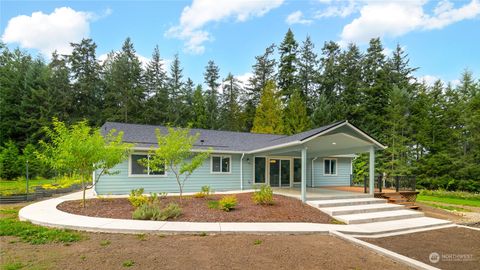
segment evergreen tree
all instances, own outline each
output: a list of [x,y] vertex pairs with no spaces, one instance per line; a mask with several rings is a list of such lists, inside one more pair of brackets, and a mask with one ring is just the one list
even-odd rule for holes
[[251,130],[253,126],[253,120],[255,116],[256,109],[260,100],[261,92],[265,88],[267,81],[275,79],[275,73],[276,61],[273,57],[275,45],[273,44],[266,48],[264,54],[255,57],[256,63],[252,66],[253,68],[252,76],[249,80],[249,84],[246,89],[246,96],[244,118],[245,125],[247,130]]
[[230,72],[223,82],[222,107],[222,117],[223,129],[234,131],[240,131],[242,127],[240,118],[241,108],[239,104],[239,100],[240,88],[239,82]]
[[122,45],[122,50],[114,55],[107,73],[104,116],[107,120],[129,122],[141,122],[143,118],[142,112],[145,98],[145,91],[143,87],[143,72],[142,67],[130,38],[127,38]]
[[168,120],[168,100],[167,75],[163,65],[163,61],[160,55],[158,46],[156,46],[152,54],[152,58],[147,65],[145,73],[145,79],[144,83],[146,92],[146,97],[147,99],[144,112],[145,116],[144,117],[146,123],[153,124],[165,124]]
[[183,68],[181,68],[181,64],[179,59],[178,54],[176,54],[171,64],[170,69],[170,75],[168,79],[169,106],[168,109],[168,123],[175,126],[180,122],[181,113],[180,110],[182,102],[182,89],[184,85],[183,79]]
[[207,123],[208,127],[212,129],[216,129],[220,126],[218,119],[219,110],[218,101],[218,87],[221,85],[218,81],[220,77],[219,73],[220,73],[219,67],[215,63],[214,61],[210,60],[206,66],[206,70],[204,74],[204,81],[207,86],[206,97],[207,112],[208,118]]
[[103,120],[101,116],[101,112],[103,96],[102,87],[100,77],[100,66],[96,58],[96,48],[97,46],[92,39],[82,39],[81,43],[70,43],[73,48],[71,55],[69,55],[69,62],[70,68],[73,93],[73,109],[71,122],[75,122],[85,118],[90,120],[94,124],[98,125],[102,124]]
[[284,100],[288,101],[290,97],[293,93],[297,87],[298,83],[297,76],[297,54],[298,44],[295,39],[293,33],[290,28],[286,34],[282,42],[279,47],[280,61],[279,59],[278,82],[278,86],[281,92],[280,92]]
[[197,128],[207,128],[207,111],[206,104],[203,93],[201,85],[198,85],[195,90],[193,95],[192,106],[193,116],[192,127]]
[[310,121],[308,117],[305,103],[299,90],[298,90],[293,93],[285,110],[284,119],[284,134],[290,135],[302,132],[308,130],[311,126]]
[[299,52],[298,67],[298,80],[303,98],[305,99],[307,106],[307,111],[312,112],[314,107],[314,103],[318,96],[316,96],[317,92],[316,91],[318,87],[318,68],[319,62],[317,54],[314,51],[314,45],[310,37],[311,36],[307,36],[301,47]]
[[340,71],[341,71],[340,76],[341,93],[336,111],[340,114],[338,118],[341,119],[346,119],[354,123],[360,122],[362,115],[359,113],[362,100],[362,94],[360,90],[362,85],[362,55],[358,47],[353,44],[349,44],[347,50],[341,53],[339,61]]
[[274,81],[268,81],[263,90],[261,96],[260,102],[257,108],[252,129],[251,132],[256,133],[279,134],[283,134],[284,130],[283,121],[283,116],[282,112],[281,101],[276,90],[276,86]]

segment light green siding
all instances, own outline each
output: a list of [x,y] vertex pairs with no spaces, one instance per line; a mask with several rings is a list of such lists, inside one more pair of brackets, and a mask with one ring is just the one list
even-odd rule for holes
[[313,169],[314,187],[329,186],[350,186],[351,162],[352,158],[337,158],[337,175],[324,175],[324,158],[319,156],[314,162]]

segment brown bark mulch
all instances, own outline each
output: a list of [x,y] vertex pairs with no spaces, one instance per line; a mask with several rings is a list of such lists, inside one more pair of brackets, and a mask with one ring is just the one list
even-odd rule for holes
[[[255,205],[252,199],[252,193],[235,194],[238,203],[235,209],[227,212],[217,209],[212,209],[208,208],[208,201],[213,200],[217,200],[226,195],[213,195],[209,198],[196,198],[189,196],[184,196],[181,204],[178,197],[169,197],[160,199],[161,206],[165,206],[171,202],[180,203],[182,210],[182,215],[173,221],[212,222],[302,222],[325,223],[332,223],[331,217],[312,207],[303,203],[296,199],[274,194],[274,205]],[[69,213],[97,217],[101,217],[125,219],[131,219],[134,208],[130,203],[127,198],[104,198],[102,199],[88,199],[86,208],[82,207],[81,200],[75,201],[66,201],[57,206],[58,209]]]
[[[461,228],[448,228],[416,233],[373,239],[361,239],[363,240],[428,264],[441,269],[479,269],[480,263],[480,231],[471,229]],[[430,260],[430,254],[437,252],[439,256],[439,261],[435,263]]]

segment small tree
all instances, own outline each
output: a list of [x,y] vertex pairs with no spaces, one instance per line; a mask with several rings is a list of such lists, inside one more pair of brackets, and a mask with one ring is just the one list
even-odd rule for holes
[[210,150],[209,150],[195,154],[192,151],[193,145],[197,140],[200,134],[190,135],[190,128],[176,128],[168,127],[168,134],[162,134],[160,130],[156,129],[156,135],[158,143],[158,148],[154,149],[152,148],[149,153],[150,156],[149,160],[144,159],[139,161],[145,165],[148,164],[151,171],[171,171],[175,176],[179,188],[180,200],[182,199],[184,185],[187,180],[194,171],[203,164],[210,154]]
[[[62,122],[55,119],[53,121],[53,129],[43,127],[50,142],[40,141],[43,151],[37,153],[40,159],[44,161],[54,169],[58,171],[73,173],[80,175],[82,183],[83,195],[83,207],[85,207],[85,198],[86,190],[93,187],[98,181],[103,174],[113,174],[118,172],[111,171],[112,168],[127,158],[132,145],[127,143],[122,143],[123,132],[119,132],[112,130],[103,137],[100,130],[88,126],[87,121],[81,121],[69,127]],[[88,180],[92,175],[95,170],[96,178],[91,186],[88,185]]]

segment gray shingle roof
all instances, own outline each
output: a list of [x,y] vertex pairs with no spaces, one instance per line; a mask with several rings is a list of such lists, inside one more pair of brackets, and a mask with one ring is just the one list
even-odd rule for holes
[[[289,136],[285,135],[261,134],[241,132],[224,131],[200,129],[191,129],[191,135],[199,133],[200,135],[194,146],[195,149],[205,149],[212,148],[218,151],[244,151],[246,152],[291,142],[296,141],[301,141],[344,122],[343,121],[321,127],[304,132]],[[157,142],[155,134],[155,129],[159,128],[162,133],[167,133],[167,128],[163,126],[132,124],[113,122],[106,122],[101,128],[103,135],[113,129],[124,132],[123,141],[133,143],[138,147],[148,147],[155,146]]]

